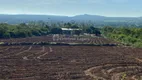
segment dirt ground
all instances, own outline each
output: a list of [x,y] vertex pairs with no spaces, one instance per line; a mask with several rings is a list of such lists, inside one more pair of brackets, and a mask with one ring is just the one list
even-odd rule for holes
[[139,78],[142,76],[142,49],[138,48],[123,47],[117,46],[110,47],[108,46],[42,46],[30,45],[28,46],[0,46],[0,80],[96,80],[121,80],[119,79],[126,80],[142,80],[142,79]]

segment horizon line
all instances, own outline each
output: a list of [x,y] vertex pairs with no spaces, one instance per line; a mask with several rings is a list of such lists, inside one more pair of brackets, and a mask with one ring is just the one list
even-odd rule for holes
[[33,13],[25,13],[27,14],[23,13],[9,13],[11,14],[7,13],[0,13],[0,15],[36,15],[43,16],[41,15],[46,16],[60,16],[69,17],[73,17],[83,15],[87,15],[96,16],[109,17],[119,17],[117,18],[121,17],[119,18],[124,17],[135,17],[133,18],[138,17],[136,18],[142,17],[142,16],[106,16],[93,14],[80,14],[72,15],[68,15],[54,14],[47,14]]

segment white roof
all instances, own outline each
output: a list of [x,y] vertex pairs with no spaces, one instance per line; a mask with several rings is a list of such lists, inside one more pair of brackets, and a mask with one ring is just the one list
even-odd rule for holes
[[77,29],[69,28],[60,28],[63,30],[79,30],[81,29]]

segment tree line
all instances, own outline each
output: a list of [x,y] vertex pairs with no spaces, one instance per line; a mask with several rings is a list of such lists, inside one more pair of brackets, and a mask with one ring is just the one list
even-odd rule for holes
[[75,22],[73,21],[65,23],[66,22],[47,22],[39,21],[37,22],[33,22],[17,24],[14,24],[0,23],[0,38],[22,38],[35,36],[39,36],[53,34],[62,34],[62,29],[60,28],[77,28],[82,30],[82,32],[77,32],[77,34],[83,33],[94,34],[98,35],[103,34],[104,36],[105,37],[121,42],[125,44],[126,45],[130,45],[138,47],[142,47],[142,28],[140,27],[127,27],[129,26],[123,27],[113,27],[109,26],[103,27],[96,27],[95,24],[94,24],[90,22],[86,23],[87,22]]
[[[16,24],[12,25],[14,24],[0,23],[0,38],[22,38],[35,36],[39,36],[53,34],[62,34],[62,29],[60,28],[76,28],[81,29],[83,33],[94,34],[98,35],[101,34],[99,28],[97,28],[92,25],[83,23],[81,24],[73,22],[64,23],[62,22],[58,23],[46,22],[38,21],[40,22],[32,22],[26,23]],[[79,35],[82,32],[78,32]]]
[[114,27],[106,26],[108,27],[104,27],[101,29],[104,36],[113,40],[115,40],[121,42],[126,45],[131,46],[138,47],[142,47],[142,28],[130,27],[116,27],[118,28]]

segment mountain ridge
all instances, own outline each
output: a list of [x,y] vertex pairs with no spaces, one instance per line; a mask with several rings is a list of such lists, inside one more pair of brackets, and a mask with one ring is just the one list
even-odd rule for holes
[[109,17],[97,15],[84,14],[72,16],[68,16],[52,15],[48,15],[32,14],[0,14],[0,23],[4,22],[12,24],[22,23],[25,22],[25,23],[31,21],[41,21],[39,20],[46,21],[63,21],[68,22],[72,20],[77,21],[117,21],[115,22],[119,21],[117,22],[122,21],[127,21],[125,22],[130,21],[137,21],[141,20],[142,22],[142,17]]

